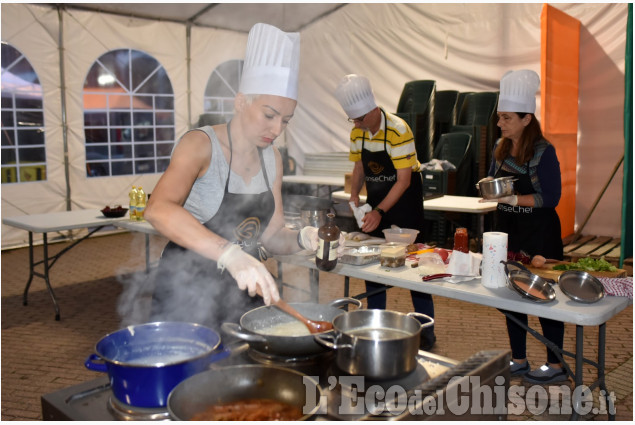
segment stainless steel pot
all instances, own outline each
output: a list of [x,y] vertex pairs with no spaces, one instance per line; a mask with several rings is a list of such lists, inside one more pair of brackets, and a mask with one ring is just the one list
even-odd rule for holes
[[514,194],[514,183],[512,183],[518,179],[511,177],[499,177],[501,178],[489,179],[482,179],[475,185],[484,199],[496,199]]
[[[511,261],[501,261],[505,267],[507,286],[524,297],[533,301],[543,303],[549,302],[555,300],[556,296],[555,291],[552,285],[556,282],[550,279],[546,279],[534,274],[520,263]],[[509,265],[514,266],[516,269],[509,270]]]
[[[311,355],[326,352],[326,348],[315,341],[312,335],[296,336],[288,336],[266,335],[259,333],[259,331],[277,325],[298,320],[274,306],[264,306],[249,311],[241,317],[240,324],[230,323],[222,323],[221,328],[225,333],[236,337],[249,343],[250,347],[260,352],[269,354],[292,357]],[[341,307],[351,304],[359,308],[363,305],[361,301],[353,298],[341,298],[324,305],[313,303],[288,303],[304,316],[312,320],[331,321],[336,317],[344,312]]]
[[289,213],[299,213],[302,226],[307,226],[320,227],[326,223],[326,214],[330,212],[334,213],[333,206],[333,201],[328,199],[310,196],[294,195],[287,195],[283,200],[284,206],[284,210]]
[[[336,364],[339,369],[351,375],[362,375],[367,378],[380,380],[397,378],[406,375],[414,370],[417,364],[416,357],[419,349],[421,329],[434,325],[434,320],[429,316],[418,313],[411,313],[405,314],[393,311],[372,309],[373,310],[358,310],[341,314],[333,320],[334,332],[314,335],[315,340],[329,349],[336,350]],[[422,317],[427,323],[422,323],[414,317]]]
[[170,392],[167,403],[168,411],[174,420],[189,420],[196,414],[204,411],[213,405],[249,399],[271,399],[302,408],[304,415],[301,420],[309,419],[319,410],[322,391],[319,385],[313,378],[293,370],[276,366],[266,365],[238,365],[209,370],[202,372],[183,381]]

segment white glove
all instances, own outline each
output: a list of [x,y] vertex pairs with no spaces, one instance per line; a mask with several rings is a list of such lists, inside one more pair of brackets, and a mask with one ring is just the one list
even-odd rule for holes
[[518,196],[516,195],[512,195],[503,197],[497,199],[497,202],[500,203],[508,204],[512,206],[516,206],[518,202]]
[[318,227],[306,226],[300,230],[298,238],[298,242],[301,248],[312,251],[316,251],[319,245],[318,238]]
[[272,300],[277,302],[280,298],[278,288],[273,278],[263,263],[246,253],[236,244],[232,244],[228,249],[226,249],[217,261],[218,268],[222,270],[227,269],[236,281],[239,289],[243,290],[247,289],[249,295],[253,297],[260,292],[266,305],[270,305]]
[[[301,247],[306,250],[315,251],[319,248],[318,228],[310,226],[306,226],[300,230],[298,237],[298,242]],[[344,232],[340,232],[338,243],[339,243],[337,251],[340,257],[345,247],[345,236],[346,236]]]

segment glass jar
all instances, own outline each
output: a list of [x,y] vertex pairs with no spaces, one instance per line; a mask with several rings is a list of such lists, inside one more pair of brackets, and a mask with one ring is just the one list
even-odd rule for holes
[[458,251],[465,253],[469,253],[468,240],[468,234],[466,228],[457,228],[455,232],[454,239],[454,245],[453,250]]

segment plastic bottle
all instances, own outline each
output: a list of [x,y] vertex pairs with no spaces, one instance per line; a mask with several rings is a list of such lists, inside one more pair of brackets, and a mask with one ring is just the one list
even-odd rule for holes
[[137,195],[136,200],[137,201],[135,210],[136,216],[137,221],[144,221],[144,213],[146,205],[147,199],[146,195],[141,186],[139,186],[137,191]]
[[334,223],[335,214],[329,213],[325,224],[318,229],[318,241],[319,243],[316,255],[316,264],[319,269],[325,271],[331,271],[337,264],[337,250],[339,243],[340,230]]
[[457,228],[455,232],[454,239],[454,245],[453,249],[460,252],[467,253],[469,252],[468,243],[468,234],[466,228]]
[[131,190],[129,193],[129,217],[131,221],[136,221],[136,216],[137,194],[137,190],[135,186],[133,185]]

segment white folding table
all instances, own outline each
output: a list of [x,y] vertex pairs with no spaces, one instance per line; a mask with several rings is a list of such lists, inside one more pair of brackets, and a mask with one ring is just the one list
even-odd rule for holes
[[[361,266],[339,263],[331,272],[345,277],[345,296],[348,296],[350,277],[381,283],[389,286],[402,288],[509,311],[532,315],[574,324],[576,328],[576,352],[572,353],[559,349],[533,329],[525,327],[531,334],[554,351],[560,357],[567,372],[574,380],[576,389],[583,385],[583,362],[597,368],[599,378],[588,387],[592,390],[597,387],[604,391],[605,398],[610,412],[614,411],[613,403],[605,383],[605,354],[606,322],[630,305],[632,301],[625,297],[608,296],[595,303],[589,304],[580,303],[570,299],[556,286],[556,300],[546,303],[538,303],[524,298],[507,287],[493,289],[484,287],[479,278],[459,283],[452,283],[441,280],[422,282],[417,269],[406,266],[398,268],[386,268],[377,263]],[[281,264],[289,264],[309,268],[311,294],[318,294],[319,275],[314,259],[314,253],[307,254],[305,251],[294,255],[280,255],[273,257]],[[583,326],[599,326],[598,347],[597,360],[585,359],[584,354]],[[572,420],[578,418],[576,407],[583,403],[579,395],[574,392]],[[575,358],[575,372],[573,372],[565,360],[565,356]],[[278,280],[282,279],[280,266]],[[359,298],[369,294],[361,294]]]
[[[19,216],[3,218],[2,222],[7,225],[28,231],[29,247],[29,277],[23,295],[23,304],[28,305],[28,292],[34,276],[43,278],[54,305],[55,311],[55,320],[60,320],[60,309],[50,282],[49,273],[50,269],[61,256],[69,250],[105,226],[114,225],[119,222],[129,220],[128,217],[116,218],[105,218],[99,209],[87,209]],[[55,255],[49,256],[48,247],[48,233],[79,229],[87,228],[89,230],[86,235],[78,239]],[[33,250],[33,233],[43,233],[43,259],[35,262]],[[36,266],[43,264],[43,273],[35,270]]]

